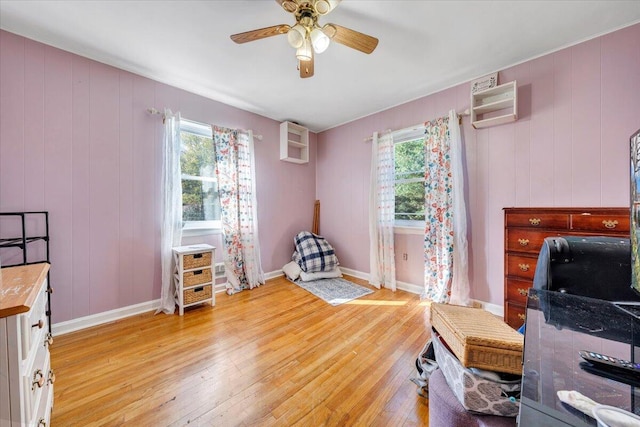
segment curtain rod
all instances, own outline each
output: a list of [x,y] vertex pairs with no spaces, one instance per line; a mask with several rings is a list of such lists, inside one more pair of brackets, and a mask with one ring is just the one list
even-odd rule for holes
[[[155,108],[151,107],[147,108],[147,112],[152,115],[161,115],[163,118],[163,122],[164,120],[164,113],[163,113]],[[264,136],[257,134],[253,134],[254,138],[259,140],[262,141],[263,137]],[[198,124],[204,126],[211,126],[211,125],[194,121],[192,120],[188,120],[190,121]],[[246,130],[247,132],[252,130]]]
[[[422,122],[421,124],[417,124],[406,128],[395,130],[386,130],[389,132],[404,132],[413,131],[417,130],[424,129],[424,125]],[[460,125],[463,116],[467,116],[471,114],[470,113],[469,109],[467,109],[462,112],[458,113],[457,114],[459,121]],[[366,142],[372,141],[373,137],[374,136],[371,136],[363,138],[363,141]]]

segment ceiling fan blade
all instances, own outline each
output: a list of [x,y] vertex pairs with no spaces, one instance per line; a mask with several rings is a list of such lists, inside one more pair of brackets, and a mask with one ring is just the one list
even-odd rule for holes
[[311,52],[311,59],[308,61],[299,61],[300,76],[301,78],[305,78],[312,77],[314,74],[314,60],[313,49]]
[[298,7],[298,5],[296,1],[288,0],[276,0],[277,3],[286,11],[290,13],[295,13]]
[[376,38],[336,24],[326,24],[323,28],[323,32],[334,41],[367,54],[371,54],[378,44],[378,39]]
[[233,41],[240,44],[278,35],[285,34],[290,30],[290,25],[283,24],[254,30],[236,34],[229,36]]

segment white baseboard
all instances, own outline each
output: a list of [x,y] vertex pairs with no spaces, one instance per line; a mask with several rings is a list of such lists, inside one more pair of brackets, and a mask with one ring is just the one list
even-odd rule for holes
[[[471,300],[477,305],[485,310],[490,312],[495,315],[502,317],[504,316],[504,310],[503,306],[490,303],[478,300]],[[397,281],[396,284],[397,289],[419,295],[421,295],[423,291],[423,286],[405,282]],[[369,275],[370,274],[351,269],[340,267],[343,273],[360,279],[369,280]]]
[[480,307],[489,312],[495,315],[500,317],[504,317],[504,308],[503,306],[477,300],[472,301],[480,305]]
[[82,317],[58,323],[52,324],[52,335],[61,335],[98,325],[118,320],[135,315],[156,310],[160,305],[160,299],[124,307],[104,312]]
[[[66,321],[53,324],[52,329],[53,335],[62,335],[102,324],[119,320],[124,318],[143,313],[156,310],[160,305],[160,299],[125,307]],[[502,306],[481,301],[474,300],[480,307],[494,314],[502,317],[505,314]],[[419,295],[422,293],[422,286],[404,282],[396,282],[397,289]],[[340,267],[344,274],[364,280],[369,280],[369,274],[348,268]],[[283,270],[276,270],[271,272],[265,273],[265,280],[272,279],[284,275]],[[226,287],[225,283],[217,283],[214,287],[215,293],[221,293],[226,292]]]
[[264,274],[266,280],[272,279],[284,275],[283,271],[280,269],[281,270],[277,270],[270,272]]

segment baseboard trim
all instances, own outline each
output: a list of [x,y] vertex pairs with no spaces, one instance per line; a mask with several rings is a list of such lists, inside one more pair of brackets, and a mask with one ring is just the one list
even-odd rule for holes
[[[62,335],[95,326],[143,313],[156,310],[160,305],[159,299],[125,307],[53,324],[51,332],[55,335]],[[504,310],[502,306],[477,300],[473,300],[474,303],[484,309],[500,317],[504,317]],[[396,284],[397,289],[419,295],[422,293],[422,286],[417,285],[410,283],[397,281]],[[364,280],[369,280],[369,274],[348,268],[340,267],[344,274]],[[284,275],[283,270],[276,270],[271,272],[265,273],[265,280],[276,278]],[[215,293],[221,293],[226,292],[226,283],[217,283],[214,287]]]
[[490,303],[478,300],[472,300],[476,303],[479,304],[480,307],[489,312],[495,315],[500,317],[504,317],[504,308],[503,306]]
[[[479,300],[472,300],[474,306],[478,306],[483,309],[490,312],[495,315],[502,317],[504,316],[504,310],[503,306],[490,303]],[[401,281],[396,281],[396,288],[414,294],[421,295],[423,291],[423,286]],[[343,273],[360,279],[369,280],[369,274],[363,272],[342,267],[340,267]]]
[[160,305],[159,299],[125,307],[91,315],[57,323],[52,324],[52,332],[53,336],[66,334],[83,329],[119,320],[128,317],[147,312],[156,310]]

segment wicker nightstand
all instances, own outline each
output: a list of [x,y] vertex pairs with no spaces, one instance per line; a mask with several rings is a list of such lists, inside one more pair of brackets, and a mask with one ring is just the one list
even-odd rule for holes
[[184,315],[184,308],[193,305],[209,302],[213,306],[215,302],[214,282],[215,278],[213,265],[214,261],[215,247],[207,244],[199,244],[195,245],[183,246],[173,248],[175,265],[174,278],[176,293],[176,299],[178,303],[180,316]]

